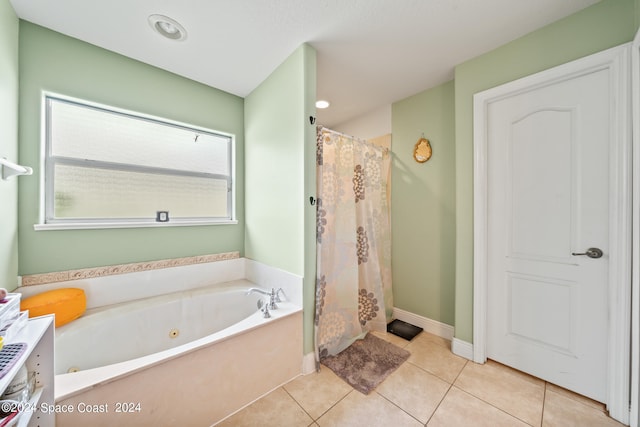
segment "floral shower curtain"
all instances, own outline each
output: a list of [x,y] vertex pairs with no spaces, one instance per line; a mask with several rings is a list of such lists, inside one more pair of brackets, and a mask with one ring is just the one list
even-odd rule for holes
[[386,330],[386,323],[391,320],[393,306],[391,284],[391,245],[387,187],[390,159],[388,150],[371,144],[366,141],[341,134],[323,127],[317,127],[317,264],[315,333],[317,362],[328,355],[335,355],[372,330]]

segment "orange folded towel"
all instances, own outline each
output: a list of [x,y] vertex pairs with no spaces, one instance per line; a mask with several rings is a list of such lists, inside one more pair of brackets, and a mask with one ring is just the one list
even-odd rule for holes
[[86,297],[84,291],[78,288],[63,288],[45,292],[21,300],[20,311],[29,310],[29,317],[35,317],[48,314],[55,314],[55,328],[68,323],[80,317],[86,311]]

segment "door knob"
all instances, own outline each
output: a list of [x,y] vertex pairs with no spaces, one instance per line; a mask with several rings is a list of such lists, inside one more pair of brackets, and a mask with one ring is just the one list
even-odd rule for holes
[[575,256],[581,256],[585,255],[591,258],[598,259],[596,258],[600,258],[604,255],[603,254],[602,250],[598,248],[590,248],[584,253],[577,253],[573,252],[572,255]]

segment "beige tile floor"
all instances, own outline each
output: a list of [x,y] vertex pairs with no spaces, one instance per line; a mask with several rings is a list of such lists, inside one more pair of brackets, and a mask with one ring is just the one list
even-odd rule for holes
[[352,388],[323,365],[319,373],[298,377],[217,425],[222,426],[276,426],[280,427],[315,426],[367,426],[417,426],[442,427],[557,426],[602,427],[623,425],[607,417],[603,405],[492,361],[479,365],[451,353],[449,341],[424,332],[409,342],[390,334],[375,334],[411,352],[410,358],[371,393],[366,396]]

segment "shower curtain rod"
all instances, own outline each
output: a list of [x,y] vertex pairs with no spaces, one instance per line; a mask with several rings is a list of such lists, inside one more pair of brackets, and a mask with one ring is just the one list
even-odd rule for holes
[[353,138],[361,140],[363,140],[363,138],[360,138],[353,135],[351,135],[337,131],[320,124],[317,125],[317,126],[322,128],[323,129],[336,134],[344,137]]
[[319,127],[323,129],[341,136],[348,138],[352,138],[378,149],[382,150],[384,154],[390,153],[390,150],[388,148],[378,145],[374,144],[370,141],[366,139],[358,137],[337,131],[336,131],[318,123],[317,127]]

